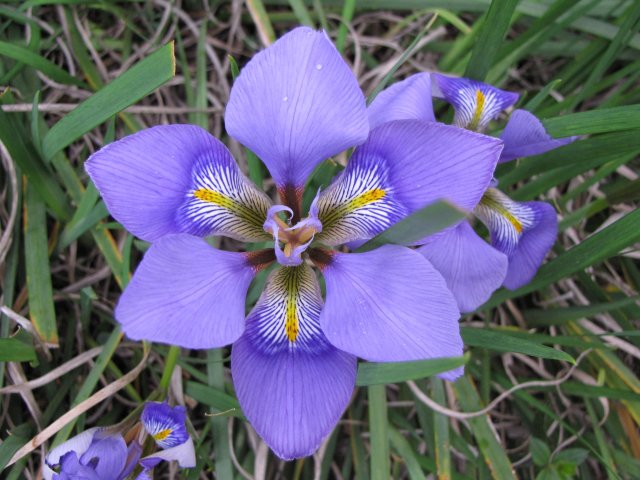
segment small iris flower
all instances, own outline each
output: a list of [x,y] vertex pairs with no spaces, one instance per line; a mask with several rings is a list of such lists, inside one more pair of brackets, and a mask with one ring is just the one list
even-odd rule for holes
[[147,473],[162,461],[177,461],[181,467],[190,468],[195,466],[196,462],[193,442],[187,431],[186,424],[186,412],[183,406],[170,407],[167,403],[153,402],[147,402],[140,418],[145,431],[152,437],[154,442],[162,449],[141,459],[140,463],[144,468],[143,474]]
[[[86,168],[114,218],[135,235],[152,243],[115,309],[115,316],[129,337],[199,349],[232,345],[231,371],[239,403],[252,426],[280,458],[291,459],[310,455],[333,429],[350,401],[356,378],[357,358],[385,362],[457,356],[462,353],[456,302],[440,274],[419,252],[404,246],[387,246],[365,253],[342,253],[338,248],[345,243],[370,239],[407,215],[442,198],[468,211],[476,207],[490,182],[502,148],[501,140],[450,126],[418,120],[393,121],[371,131],[365,99],[351,71],[324,33],[302,27],[294,30],[254,57],[245,67],[233,85],[224,121],[229,134],[256,153],[268,167],[282,203],[275,205],[242,174],[226,147],[199,127],[188,125],[159,126],[138,132],[103,148],[89,159]],[[317,164],[353,146],[357,147],[346,168],[314,201],[303,219],[301,201],[306,181]],[[274,241],[273,248],[247,252],[222,251],[209,245],[204,238],[215,234],[246,242]],[[245,296],[256,273],[277,261],[278,266],[271,274],[257,303],[245,319]],[[327,292],[323,300],[317,274],[323,274]],[[459,369],[443,375],[453,380],[463,372]]]
[[99,480],[122,480],[132,473],[140,457],[141,451],[140,445],[135,442],[128,446],[121,434],[106,428],[91,428],[72,438],[50,451],[43,466],[43,479],[48,480],[72,480],[76,479]]
[[[515,202],[496,188],[496,182],[492,182],[472,214],[487,226],[491,237],[491,247],[478,236],[467,221],[430,237],[419,250],[439,271],[456,297],[460,311],[471,311],[483,304],[500,285],[516,290],[531,280],[554,242],[557,234],[557,223],[555,210],[545,202]],[[484,133],[489,123],[518,100],[518,94],[505,91],[484,83],[464,78],[452,78],[437,74],[420,73],[397,83],[380,93],[369,108],[369,119],[373,126],[401,119],[412,119],[435,121],[430,95],[441,97],[454,106],[454,124],[461,128]],[[575,137],[556,139],[550,137],[539,120],[532,114],[524,110],[517,110],[511,115],[501,138],[505,144],[499,162],[506,162],[516,158],[540,154],[574,141]]]
[[[48,480],[123,480],[133,473],[139,464],[144,469],[136,478],[140,480],[148,478],[148,473],[162,461],[177,461],[181,467],[188,468],[195,466],[195,452],[193,442],[187,432],[185,424],[186,418],[185,409],[181,406],[171,407],[165,403],[147,402],[140,418],[144,429],[140,438],[131,440],[128,445],[124,437],[116,427],[99,427],[88,429],[51,450],[47,456],[43,468],[43,479]],[[146,434],[150,435],[161,450],[140,459]]]

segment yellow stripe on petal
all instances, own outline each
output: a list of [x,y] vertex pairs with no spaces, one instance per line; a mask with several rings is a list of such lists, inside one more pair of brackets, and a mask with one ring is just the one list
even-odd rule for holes
[[476,92],[476,107],[471,121],[468,127],[471,130],[475,131],[480,123],[484,109],[486,97],[479,88]]
[[162,441],[166,439],[173,431],[172,429],[164,429],[153,435],[154,440],[159,441],[157,442]]

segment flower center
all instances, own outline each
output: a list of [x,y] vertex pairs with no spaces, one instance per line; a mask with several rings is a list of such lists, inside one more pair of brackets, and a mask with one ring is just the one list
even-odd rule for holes
[[[276,257],[279,263],[286,266],[296,266],[302,263],[302,254],[312,242],[315,235],[322,231],[322,225],[315,214],[314,208],[310,213],[311,214],[291,227],[289,223],[294,214],[289,207],[279,205],[270,208],[265,222],[263,226],[264,230],[272,234],[274,236]],[[283,220],[277,213],[283,212],[289,216],[288,221]]]

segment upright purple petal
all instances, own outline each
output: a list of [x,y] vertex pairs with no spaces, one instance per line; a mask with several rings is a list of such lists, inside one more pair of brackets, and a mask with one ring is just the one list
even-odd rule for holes
[[348,404],[355,384],[356,370],[356,358],[335,348],[327,341],[318,324],[322,301],[316,277],[311,269],[304,264],[298,267],[284,267],[273,273],[260,299],[248,317],[246,333],[233,345],[231,363],[233,380],[240,404],[246,416],[258,433],[279,457],[286,460],[307,456],[313,453],[334,428]]
[[244,331],[244,314],[246,293],[255,272],[246,253],[224,252],[211,247],[204,240],[185,234],[165,236],[151,246],[121,297],[115,312],[115,317],[122,325],[127,336],[135,340],[147,340],[190,348],[211,348],[224,346],[236,340]]
[[128,449],[122,435],[110,435],[103,438],[94,440],[88,449],[84,452],[80,458],[80,463],[83,465],[92,466],[100,480],[119,480],[127,462]]
[[186,411],[184,407],[180,405],[173,407],[164,402],[147,402],[144,407],[141,417],[142,422],[146,431],[151,435],[155,442],[163,449],[171,448],[186,442],[189,437],[185,424],[186,420]]
[[543,125],[537,117],[528,111],[518,109],[512,113],[506,126],[501,136],[505,146],[500,158],[500,163],[511,161],[517,158],[531,156],[541,154],[559,147],[566,145],[575,141],[579,137],[569,137],[558,139],[553,139],[546,131]]
[[109,211],[130,232],[146,241],[154,241],[165,235],[175,233],[188,233],[199,236],[226,235],[240,240],[255,241],[268,240],[269,236],[262,230],[262,222],[271,203],[267,196],[258,190],[241,172],[225,146],[201,128],[193,125],[167,125],[153,127],[128,136],[103,148],[91,156],[86,165],[87,171],[103,197]]
[[433,77],[444,99],[454,107],[454,125],[474,131],[483,132],[491,120],[495,118],[504,110],[517,102],[519,94],[502,90],[482,82],[465,78],[455,78],[433,73]]
[[494,291],[501,286],[506,276],[508,264],[507,256],[492,247],[476,234],[468,222],[463,221],[456,227],[427,238],[424,245],[417,250],[443,275],[449,289],[455,297],[460,311],[465,312],[470,312],[486,302]]
[[324,229],[317,236],[317,240],[329,245],[336,245],[360,239],[368,239],[392,225],[408,213],[408,209],[397,200],[395,186],[392,182],[391,165],[385,159],[374,156],[363,156],[356,154],[338,178],[325,190],[320,195],[317,206],[317,215]]
[[417,73],[402,81],[395,83],[378,94],[367,110],[371,129],[390,121],[411,119],[429,121],[435,121],[432,103],[431,84],[431,75],[427,73]]
[[509,257],[509,265],[503,285],[510,290],[514,290],[527,284],[532,280],[547,254],[555,242],[557,235],[557,215],[555,209],[549,204],[542,202],[525,202],[534,212],[534,223],[532,227],[524,231],[517,248]]
[[324,32],[315,31],[307,27],[299,27],[285,35],[265,50],[259,53],[243,68],[232,89],[225,115],[225,122],[228,133],[256,153],[266,164],[279,189],[303,187],[307,177],[319,162],[348,148],[365,141],[369,130],[364,97],[353,74]]
[[479,201],[490,182],[502,147],[502,141],[494,138],[438,123],[413,120],[400,120],[386,123],[373,130],[367,142],[357,149],[343,173],[320,196],[318,204],[318,216],[323,226],[323,232],[315,238],[320,241],[333,245],[372,237],[405,216],[438,200],[447,200],[464,210],[472,210]]
[[508,256],[509,264],[507,275],[503,284],[510,289],[515,289],[526,284],[532,279],[544,258],[554,243],[557,235],[557,217],[553,207],[543,202],[515,202],[499,190],[490,187],[473,213],[487,226],[490,233],[492,245]]
[[369,252],[357,254],[332,254],[324,264],[320,266],[326,282],[326,302],[320,318],[321,327],[330,342],[340,349],[367,360],[382,362],[403,361],[456,356],[461,355],[463,346],[458,325],[459,313],[455,299],[447,287],[444,279],[430,263],[419,253],[406,247],[388,245]]

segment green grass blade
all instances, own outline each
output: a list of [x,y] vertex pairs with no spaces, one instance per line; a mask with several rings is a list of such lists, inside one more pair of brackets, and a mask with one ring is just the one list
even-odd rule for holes
[[28,141],[24,130],[15,117],[11,117],[0,108],[0,139],[6,147],[15,163],[27,177],[37,193],[58,219],[67,219],[70,215],[70,211],[66,197],[55,177],[51,173],[49,169],[41,160],[32,144]]
[[15,60],[28,65],[40,71],[45,75],[57,82],[64,84],[80,86],[85,85],[82,81],[75,78],[61,68],[25,47],[2,41],[0,41],[0,55],[9,57]]
[[138,63],[83,102],[52,127],[43,140],[43,151],[46,159],[50,159],[59,151],[89,131],[124,109],[150,93],[170,79],[175,75],[174,45],[172,41]]
[[21,362],[36,361],[36,355],[34,347],[15,338],[0,338],[0,361],[5,362]]
[[466,327],[462,327],[461,332],[464,343],[469,346],[484,348],[490,350],[506,352],[515,352],[542,358],[566,361],[575,364],[575,360],[569,355],[564,352],[523,339],[512,336],[505,332],[494,330]]
[[367,242],[356,251],[360,252],[364,252],[372,250],[386,244],[393,244],[408,245],[414,243],[451,225],[465,218],[465,214],[454,206],[444,201],[440,201],[427,206],[411,214]]
[[[489,469],[494,480],[516,480],[513,468],[506,454],[505,449],[498,441],[488,415],[483,415],[475,418],[468,419],[469,425],[476,440],[485,462]],[[482,407],[477,391],[469,379],[465,375],[452,384],[458,400],[464,411],[476,411],[481,409]]]
[[388,419],[386,389],[385,385],[373,385],[368,387],[369,411],[369,421],[371,437],[371,476],[372,480],[388,480],[390,475],[389,441],[388,426]]
[[479,80],[484,80],[492,65],[511,23],[511,19],[519,0],[493,0],[485,17],[480,31],[472,52],[471,57],[465,71],[465,76]]
[[467,355],[459,357],[439,358],[419,361],[403,362],[383,363],[363,362],[359,364],[356,384],[360,386],[375,385],[393,383],[398,383],[410,380],[414,380],[431,376],[451,370],[459,367],[465,365],[469,358]]
[[620,107],[605,109],[600,109],[565,115],[541,121],[550,135],[556,138],[572,136],[573,135],[582,135],[636,129],[640,129],[640,105],[629,105]]
[[27,184],[25,190],[25,215],[24,219],[25,249],[27,280],[29,299],[29,315],[32,323],[41,340],[49,344],[58,345],[58,335],[53,297],[53,293],[49,260],[47,224],[45,206],[36,192],[33,185]]

